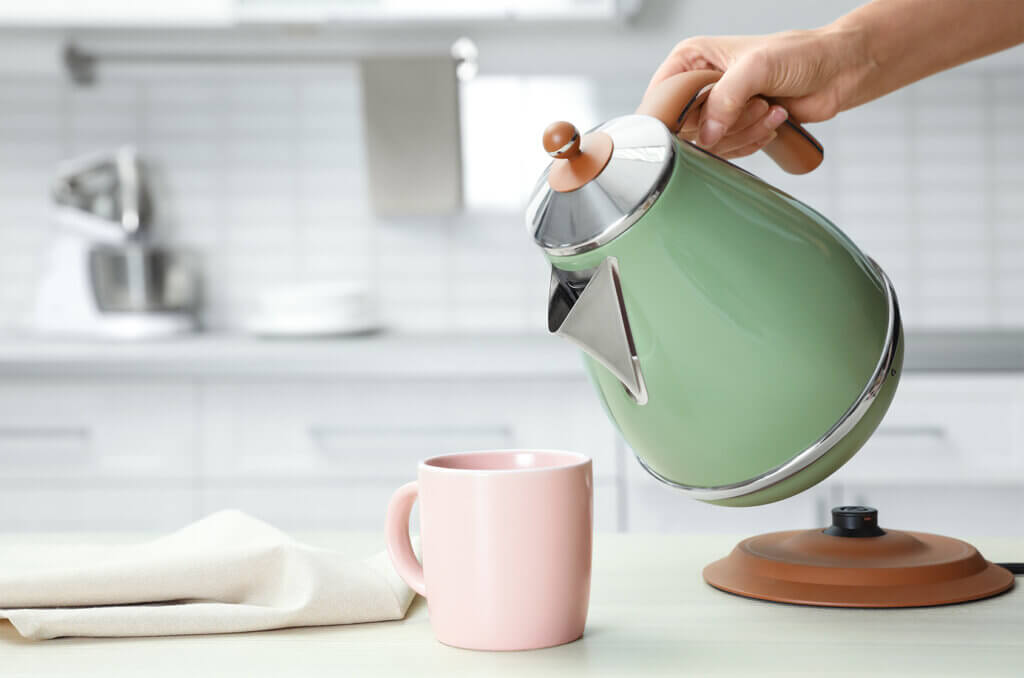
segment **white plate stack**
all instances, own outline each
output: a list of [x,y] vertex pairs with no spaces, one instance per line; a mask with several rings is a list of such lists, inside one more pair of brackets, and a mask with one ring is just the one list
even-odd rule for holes
[[381,328],[376,300],[368,286],[362,283],[323,281],[279,285],[262,291],[256,297],[251,311],[243,320],[242,329],[253,334],[270,337],[315,336],[332,336],[368,333]]

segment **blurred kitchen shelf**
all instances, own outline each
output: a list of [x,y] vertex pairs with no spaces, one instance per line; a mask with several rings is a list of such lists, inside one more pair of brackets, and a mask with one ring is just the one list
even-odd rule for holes
[[348,0],[180,0],[174,3],[142,3],[131,0],[96,0],[86,3],[70,3],[57,0],[43,0],[33,3],[13,3],[0,7],[0,26],[59,28],[199,28],[210,29],[272,24],[294,26],[328,24],[379,25],[384,26],[476,22],[553,22],[579,21],[607,22],[628,20],[640,10],[643,0],[507,0],[485,3],[463,0],[440,3],[424,3],[417,0],[366,0],[355,2]]
[[[458,377],[519,376],[523,377],[566,376],[584,377],[582,363],[575,349],[564,341],[539,333],[481,335],[393,334],[388,333],[333,339],[261,339],[243,335],[211,333],[169,340],[140,343],[110,343],[98,341],[62,340],[25,334],[0,335],[0,376],[65,376],[107,374],[127,376],[243,376],[264,375],[325,377],[346,376]],[[1024,372],[1024,331],[928,331],[908,331],[905,370],[917,372]]]
[[505,377],[584,377],[582,362],[574,348],[562,340],[541,334],[479,335],[407,335],[386,333],[333,339],[262,339],[242,335],[212,333],[159,341],[132,343],[63,340],[27,335],[0,336],[0,377],[37,376],[91,376],[95,375],[201,377],[237,376],[372,377],[472,378]]
[[428,3],[417,0],[375,0],[360,2],[348,0],[233,0],[232,4],[238,21],[251,23],[274,22],[300,24],[332,22],[369,24],[458,22],[475,21],[605,21],[621,20],[635,15],[640,8],[643,0],[505,0],[484,3],[476,0],[452,0],[442,3]]
[[0,8],[0,26],[6,27],[61,28],[130,28],[147,27],[202,28],[229,27],[234,21],[234,0],[180,0],[174,3],[142,3],[129,0],[101,0],[85,3],[70,3],[59,0],[42,0],[34,3],[4,3]]

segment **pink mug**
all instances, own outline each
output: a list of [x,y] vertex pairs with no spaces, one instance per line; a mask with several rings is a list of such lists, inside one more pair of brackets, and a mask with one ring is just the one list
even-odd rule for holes
[[[418,464],[418,480],[399,487],[389,503],[387,519],[387,547],[398,574],[418,593],[426,597],[431,624],[439,642],[462,648],[488,650],[520,650],[553,646],[576,640],[583,635],[589,600],[592,544],[592,460],[574,452],[538,450],[508,450],[449,454],[430,458]],[[409,539],[409,517],[416,498],[420,501],[422,564],[416,558]]]

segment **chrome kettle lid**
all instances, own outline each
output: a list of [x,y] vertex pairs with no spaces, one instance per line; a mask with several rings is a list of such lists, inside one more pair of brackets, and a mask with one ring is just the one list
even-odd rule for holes
[[[573,133],[568,142],[551,147],[549,133],[545,135],[545,146],[555,159],[543,173],[533,191],[527,207],[527,225],[536,243],[550,255],[569,256],[593,250],[611,241],[637,222],[662,193],[671,176],[675,151],[671,133],[660,120],[646,115],[628,115],[615,118],[597,127],[580,140],[575,127],[561,122]],[[603,135],[611,139],[610,154],[602,168],[594,165],[596,176],[591,177],[569,171],[568,165],[587,153],[588,146],[607,145]],[[576,179],[567,181],[565,175]]]

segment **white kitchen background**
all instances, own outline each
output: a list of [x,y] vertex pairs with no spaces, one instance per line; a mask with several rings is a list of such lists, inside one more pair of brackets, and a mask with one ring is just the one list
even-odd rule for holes
[[[525,233],[521,206],[544,162],[539,131],[559,117],[586,127],[634,109],[651,70],[676,39],[700,32],[765,31],[820,23],[857,3],[750,3],[752,17],[703,1],[645,3],[634,23],[584,26],[578,37],[586,64],[570,59],[561,26],[431,26],[423,32],[474,38],[480,50],[480,73],[461,84],[466,208],[446,217],[380,219],[369,205],[358,62],[353,60],[305,65],[169,64],[101,64],[94,85],[73,85],[60,69],[21,68],[10,44],[0,76],[0,323],[16,331],[30,307],[49,230],[49,187],[56,162],[84,152],[133,142],[152,166],[160,233],[202,253],[206,283],[205,322],[210,330],[231,330],[261,288],[281,282],[350,278],[368,281],[378,293],[393,351],[458,335],[456,348],[489,351],[502,363],[504,347],[535,346],[543,327],[547,270]],[[842,473],[804,496],[762,509],[739,511],[696,505],[644,476],[605,420],[578,370],[447,375],[346,373],[206,374],[198,367],[175,376],[134,369],[129,366],[5,376],[0,381],[0,529],[95,527],[170,527],[211,509],[236,504],[286,526],[377,527],[389,490],[413,474],[416,457],[451,449],[524,444],[577,447],[598,459],[598,523],[602,529],[747,531],[814,524],[834,502],[871,501],[903,527],[985,532],[1019,529],[1013,510],[1024,486],[1024,382],[1017,373],[908,376],[882,432]],[[824,167],[808,177],[788,177],[757,157],[743,164],[829,216],[888,271],[899,292],[909,330],[1021,329],[1024,319],[1024,63],[1019,51],[942,74],[812,129],[827,149]],[[123,39],[111,30],[62,36],[49,29],[38,32],[44,46],[75,38],[98,47]],[[270,34],[245,37],[246,44],[303,39]],[[393,36],[377,26],[374,34],[401,44],[414,28],[404,27]],[[159,34],[161,44],[191,44],[195,36]]]
[[[479,76],[462,84],[467,211],[455,217],[394,221],[374,220],[368,202],[357,65],[322,67],[157,66],[127,76],[111,65],[92,86],[77,86],[63,78],[9,75],[0,78],[0,320],[16,325],[28,309],[36,286],[39,255],[48,240],[48,189],[58,160],[128,142],[137,145],[154,166],[161,234],[201,251],[206,265],[208,326],[227,328],[261,288],[280,282],[344,278],[368,280],[379,292],[389,327],[412,331],[530,331],[542,326],[546,280],[543,263],[523,231],[522,204],[544,162],[537,131],[552,119],[569,118],[589,126],[634,108],[646,81],[559,76]],[[900,293],[907,325],[915,328],[1024,325],[1024,115],[1024,67],[972,65],[935,77],[813,128],[829,153],[822,170],[806,177],[788,177],[759,157],[743,164],[829,216],[885,267]]]

